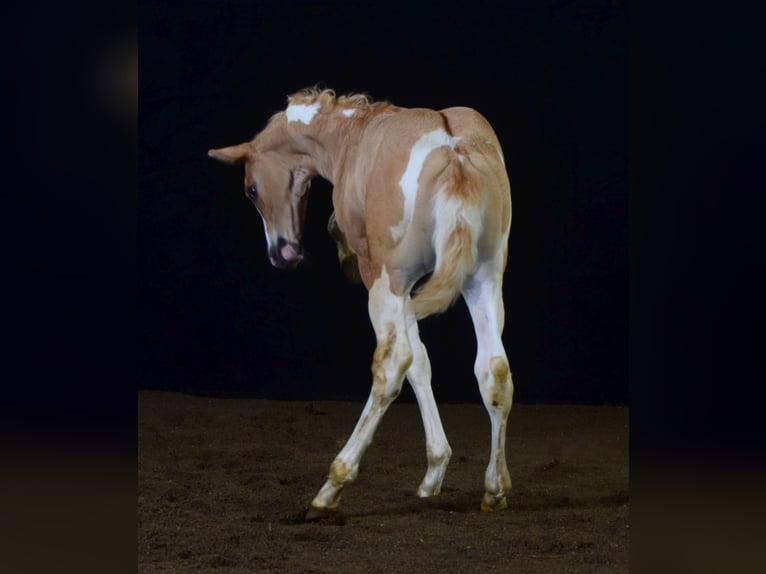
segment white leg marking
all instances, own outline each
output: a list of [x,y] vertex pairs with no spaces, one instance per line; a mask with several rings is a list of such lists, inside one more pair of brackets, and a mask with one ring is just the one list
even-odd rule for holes
[[502,298],[502,276],[498,269],[502,269],[502,263],[498,267],[497,260],[494,264],[481,267],[475,275],[469,279],[463,293],[473,321],[477,339],[477,355],[475,365],[475,373],[483,400],[491,421],[491,454],[485,477],[485,487],[486,491],[482,504],[482,510],[488,511],[504,509],[507,505],[506,496],[512,486],[506,460],[505,447],[507,418],[511,409],[513,392],[513,382],[501,336],[504,323],[504,308]]
[[444,129],[437,129],[420,137],[411,149],[407,166],[399,182],[404,198],[404,210],[402,219],[399,224],[391,227],[392,236],[396,242],[403,237],[412,218],[419,185],[418,181],[424,164],[428,156],[433,150],[443,146],[448,146],[454,149],[460,138],[451,137]]
[[413,361],[405,321],[405,298],[391,293],[388,273],[384,267],[380,276],[370,289],[368,307],[371,320],[376,334],[377,344],[373,360],[373,383],[371,392],[362,414],[346,444],[336,457],[330,468],[329,478],[314,499],[311,506],[318,510],[331,510],[337,508],[344,486],[353,482],[357,475],[361,458],[371,441],[378,425],[391,402],[398,396],[405,374]]
[[311,104],[292,104],[287,107],[286,111],[286,115],[288,122],[300,122],[309,125],[321,106],[318,102]]
[[407,333],[413,356],[413,361],[407,373],[407,378],[415,394],[420,410],[425,432],[428,469],[424,478],[417,491],[417,495],[421,497],[435,496],[439,493],[452,451],[445,435],[431,386],[431,368],[426,349],[419,336],[417,321],[413,313],[408,312],[407,323]]

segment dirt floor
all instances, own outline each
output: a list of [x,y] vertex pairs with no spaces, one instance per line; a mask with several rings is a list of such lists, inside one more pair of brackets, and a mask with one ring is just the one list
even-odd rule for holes
[[440,495],[426,500],[414,495],[426,468],[424,436],[416,404],[393,403],[363,460],[358,480],[345,492],[341,505],[343,523],[303,523],[297,519],[324,481],[330,464],[354,425],[364,405],[350,402],[282,402],[261,400],[204,398],[175,393],[140,391],[139,395],[138,526],[138,572],[293,572],[297,573],[472,572],[628,572],[629,536],[628,408],[621,407],[514,405],[509,421],[507,452],[513,484],[508,511],[489,515],[479,511],[489,450],[489,420],[482,405],[440,405],[441,417],[454,453]]

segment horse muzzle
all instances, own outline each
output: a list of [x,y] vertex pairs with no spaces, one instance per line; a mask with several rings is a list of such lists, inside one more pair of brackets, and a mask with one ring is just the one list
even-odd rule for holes
[[269,259],[273,266],[282,269],[294,269],[303,259],[303,252],[302,247],[298,243],[286,240],[279,236],[276,246],[272,245],[269,251]]

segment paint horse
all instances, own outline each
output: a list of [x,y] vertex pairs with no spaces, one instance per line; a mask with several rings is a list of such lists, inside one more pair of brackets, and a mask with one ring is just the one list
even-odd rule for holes
[[425,429],[428,469],[416,493],[425,498],[439,493],[451,453],[432,392],[430,360],[419,336],[418,320],[446,310],[462,294],[472,318],[478,349],[474,368],[483,401],[491,420],[491,449],[481,510],[505,510],[511,482],[505,455],[506,422],[512,405],[513,383],[501,336],[504,324],[503,273],[506,266],[511,217],[510,186],[500,145],[488,121],[472,108],[454,107],[439,111],[402,108],[387,102],[374,102],[364,95],[337,96],[333,90],[307,89],[288,97],[288,108],[275,114],[250,142],[208,151],[211,157],[230,163],[245,163],[244,191],[263,218],[270,262],[278,268],[294,268],[303,258],[301,238],[311,179],[318,175],[332,183],[334,212],[327,227],[338,245],[339,258],[346,274],[361,280],[369,292],[368,309],[377,342],[372,361],[372,390],[352,434],[332,463],[326,481],[314,499],[305,519],[318,519],[337,509],[344,488],[357,478],[360,461],[389,405],[399,395],[405,375],[416,396]]

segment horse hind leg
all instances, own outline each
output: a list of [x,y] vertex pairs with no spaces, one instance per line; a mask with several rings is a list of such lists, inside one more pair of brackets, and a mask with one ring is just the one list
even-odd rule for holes
[[376,334],[377,344],[372,363],[373,384],[367,403],[350,437],[331,465],[328,478],[314,499],[306,518],[310,520],[337,509],[344,488],[354,482],[358,474],[361,458],[372,441],[375,432],[387,409],[400,392],[405,374],[410,367],[413,357],[407,334],[405,318],[405,297],[391,293],[388,275],[383,267],[383,272],[370,289],[369,300],[369,313]]
[[485,473],[485,493],[481,505],[482,511],[504,510],[507,506],[506,496],[511,488],[511,479],[506,460],[505,447],[507,419],[512,406],[513,386],[511,373],[501,337],[504,321],[504,308],[502,298],[502,276],[500,272],[480,268],[479,272],[468,280],[463,292],[475,329],[477,340],[477,355],[474,369],[482,398],[491,420],[491,449],[490,460]]
[[505,447],[507,419],[511,409],[513,390],[512,378],[507,359],[503,354],[490,357],[490,375],[486,375],[480,367],[475,370],[482,372],[477,377],[482,377],[480,385],[483,401],[490,415],[492,432],[492,441],[491,456],[485,476],[485,493],[481,505],[481,510],[487,512],[507,509],[507,501],[506,496],[510,491],[512,484],[506,460]]
[[407,372],[407,378],[415,394],[420,410],[425,432],[428,469],[417,491],[418,497],[429,497],[439,494],[444,477],[452,452],[443,428],[431,386],[431,368],[426,349],[420,338],[417,322],[414,313],[409,312],[407,319],[407,331],[413,356],[413,361]]

